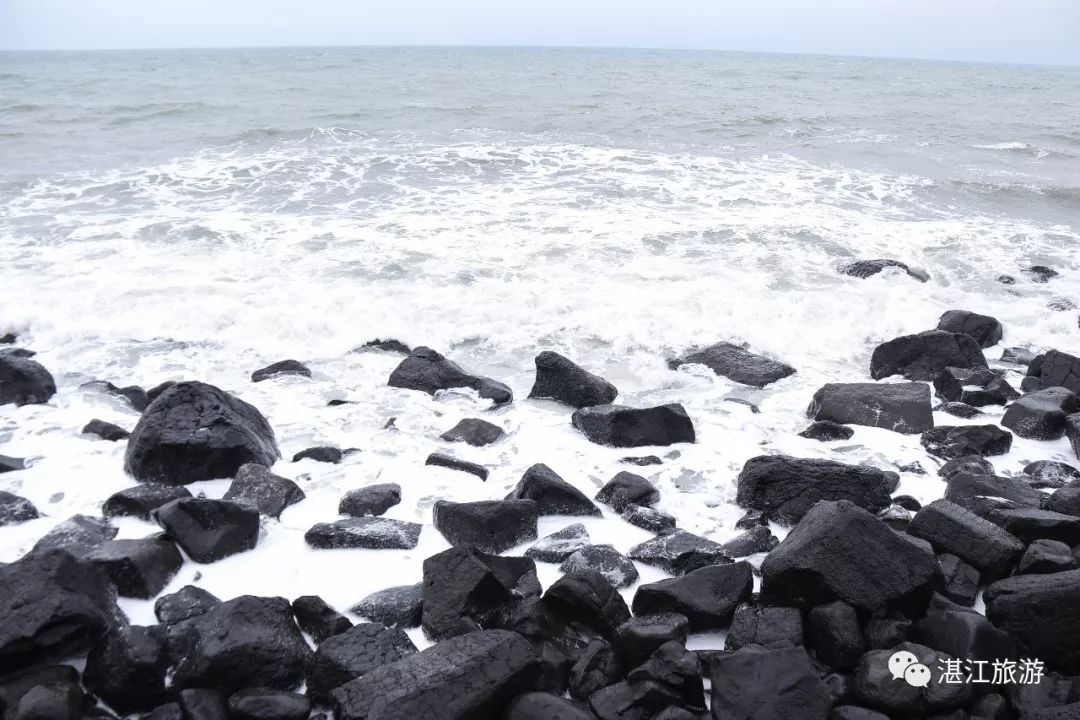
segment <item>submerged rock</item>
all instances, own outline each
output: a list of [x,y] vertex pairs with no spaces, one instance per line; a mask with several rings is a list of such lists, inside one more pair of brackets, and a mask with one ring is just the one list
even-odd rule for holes
[[56,394],[56,388],[53,377],[41,364],[27,357],[20,357],[13,353],[2,353],[0,357],[0,405],[13,404],[20,406],[31,404],[44,404]]
[[608,405],[589,407],[578,410],[572,415],[572,424],[594,443],[617,447],[663,446],[684,442],[694,443],[696,438],[693,424],[680,403],[647,408],[632,408],[616,405]]
[[1064,436],[1067,428],[1067,416],[1080,411],[1080,397],[1064,387],[1051,387],[1024,395],[1010,405],[1001,421],[1001,425],[1010,429],[1019,437],[1038,440],[1054,440]]
[[618,394],[617,388],[606,380],[585,370],[560,354],[550,351],[544,351],[535,357],[536,379],[528,397],[553,399],[575,408],[579,408],[597,405],[606,405],[612,403]]
[[129,438],[131,433],[116,425],[97,419],[93,419],[82,429],[81,433],[85,435],[94,435],[102,439],[113,442]]
[[959,310],[949,310],[940,317],[937,329],[949,332],[960,333],[970,336],[984,348],[992,347],[1002,340],[1003,333],[1002,326],[996,318],[967,311]]
[[498,406],[512,401],[513,395],[509,387],[492,379],[472,375],[467,373],[459,366],[432,349],[421,346],[416,348],[398,365],[389,378],[388,385],[392,387],[422,391],[434,396],[438,391],[456,388],[466,388],[476,390],[481,398],[492,400]]
[[297,360],[289,359],[273,363],[268,366],[255,371],[251,375],[252,382],[259,382],[279,376],[288,375],[307,377],[311,377],[311,370]]
[[358,350],[369,349],[402,354],[407,355],[411,352],[409,346],[399,340],[390,338],[386,339],[377,339],[379,338],[365,342]]
[[467,473],[486,481],[489,473],[488,469],[481,465],[458,459],[444,453],[435,452],[429,455],[425,461],[425,465],[441,467]]
[[668,366],[675,369],[687,364],[703,364],[717,374],[738,383],[758,387],[763,387],[794,374],[797,370],[785,364],[751,352],[735,344],[724,342],[720,342],[669,361]]
[[946,460],[961,458],[969,455],[990,456],[1003,455],[1009,452],[1012,444],[1012,434],[994,425],[967,425],[963,426],[938,426],[922,434],[921,443],[930,454]]
[[929,280],[929,275],[924,271],[911,268],[905,263],[890,259],[873,259],[856,261],[841,268],[840,273],[862,279],[868,278],[881,272],[887,268],[895,268],[901,270],[911,277],[925,283]]
[[29,500],[5,491],[0,491],[0,527],[21,523],[30,520],[37,519],[40,515],[37,509]]
[[485,446],[495,442],[506,434],[500,426],[477,418],[465,418],[460,421],[452,428],[439,437],[448,442],[464,442],[475,447]]
[[355,517],[372,516],[380,516],[401,502],[401,487],[395,483],[373,485],[351,491],[344,496],[339,503],[338,513]]
[[871,377],[876,380],[899,374],[912,381],[932,381],[936,375],[948,367],[967,368],[988,368],[987,363],[977,342],[967,335],[937,330],[933,330],[912,335],[902,336],[882,344],[874,350],[871,360]]
[[293,455],[291,462],[299,462],[306,459],[312,460],[316,462],[332,464],[338,464],[344,459],[346,452],[339,448],[331,446],[316,446],[301,451]]
[[889,384],[867,383],[829,383],[818,390],[807,412],[808,416],[815,420],[882,428],[902,433],[911,434],[924,432],[934,426],[929,388],[923,383],[903,383]]
[[809,439],[825,442],[850,439],[854,434],[854,430],[844,425],[828,420],[821,420],[813,423],[798,434],[802,437]]

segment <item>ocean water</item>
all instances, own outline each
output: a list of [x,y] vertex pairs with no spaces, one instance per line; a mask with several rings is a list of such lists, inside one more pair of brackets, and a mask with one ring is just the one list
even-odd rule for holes
[[[570,427],[567,409],[526,399],[538,351],[556,349],[615,382],[626,405],[683,402],[698,428],[698,444],[657,451],[667,462],[641,471],[662,489],[660,508],[677,514],[683,527],[721,541],[735,534],[734,479],[746,458],[773,451],[894,467],[920,460],[931,475],[904,474],[900,490],[931,500],[944,490],[917,438],[859,427],[852,441],[825,445],[800,438],[806,404],[823,382],[868,380],[870,352],[883,340],[933,327],[942,311],[959,308],[995,315],[1005,325],[1005,344],[1080,352],[1077,310],[1051,311],[1049,304],[1080,299],[1080,69],[694,52],[592,50],[384,48],[0,54],[0,333],[16,330],[56,377],[60,392],[48,406],[0,408],[0,453],[33,459],[30,470],[0,475],[0,488],[25,494],[49,517],[0,530],[0,562],[15,559],[52,525],[76,512],[95,513],[106,496],[132,483],[122,472],[123,447],[78,435],[93,416],[132,428],[136,413],[81,384],[93,379],[150,386],[169,379],[201,379],[235,392],[268,415],[286,458],[274,471],[299,480],[309,498],[265,526],[261,549],[209,566],[186,565],[171,590],[193,580],[222,595],[319,593],[342,609],[382,586],[418,582],[420,561],[447,544],[428,526],[416,551],[309,551],[301,537],[311,523],[333,519],[343,492],[373,482],[401,482],[405,499],[388,516],[428,522],[435,497],[467,500],[503,497],[530,464],[544,462],[590,494],[617,471],[626,452],[591,446]],[[384,387],[397,356],[351,350],[376,336],[432,346],[467,368],[511,384],[518,401],[489,417],[510,435],[487,449],[447,447],[437,435],[486,405],[464,392],[434,398]],[[798,374],[763,391],[749,390],[700,369],[668,370],[665,360],[691,345],[734,340],[796,366]],[[898,258],[930,273],[925,285],[895,272],[860,281],[836,272],[854,258]],[[1018,441],[997,467],[1007,473],[1044,457],[1075,461],[1064,442]],[[493,469],[489,482],[422,465],[428,452],[445,448]],[[305,361],[315,377],[250,384],[251,371],[284,357]],[[594,538],[624,550],[647,535],[611,517],[587,521]],[[333,444],[362,451],[338,467],[286,460],[312,444]],[[1048,284],[1031,283],[1020,271],[1038,263],[1061,272]],[[154,526],[124,520],[121,537],[146,535]],[[128,602],[133,620],[148,621],[150,603]],[[210,496],[224,493],[226,481],[200,484]],[[352,398],[357,404],[327,408],[333,398]],[[544,518],[542,535],[566,523]],[[1002,273],[1018,276],[1010,287],[994,281]],[[726,399],[755,401],[761,414]],[[939,424],[964,423],[937,413]]]

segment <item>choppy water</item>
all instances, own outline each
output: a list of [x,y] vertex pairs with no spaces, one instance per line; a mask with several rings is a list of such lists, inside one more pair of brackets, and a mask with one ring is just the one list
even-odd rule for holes
[[[342,467],[279,465],[282,475],[305,473],[311,500],[287,512],[266,541],[299,554],[298,532],[331,514],[342,491],[377,479],[416,484],[395,516],[429,520],[430,497],[498,498],[532,462],[544,461],[587,489],[611,477],[618,454],[586,445],[554,406],[519,402],[499,418],[514,434],[494,448],[463,453],[497,467],[486,488],[420,466],[441,432],[477,408],[466,398],[431,400],[382,387],[396,358],[346,351],[378,335],[434,346],[468,367],[507,381],[524,399],[538,350],[555,348],[615,381],[627,403],[682,401],[698,425],[702,441],[653,475],[685,526],[724,539],[733,532],[732,479],[746,457],[768,450],[837,457],[836,451],[793,437],[813,390],[823,382],[864,379],[875,343],[932,326],[943,310],[963,307],[1000,317],[1007,343],[1080,351],[1076,311],[1050,312],[1049,301],[1080,298],[1080,69],[658,51],[408,49],[296,49],[199,51],[0,54],[0,331],[21,330],[62,386],[52,408],[0,408],[0,453],[41,458],[30,471],[5,475],[0,485],[30,496],[54,517],[0,532],[0,560],[15,557],[49,524],[74,511],[93,511],[108,492],[126,486],[118,447],[77,437],[78,428],[94,415],[133,426],[134,414],[77,387],[90,378],[151,385],[170,378],[198,378],[236,391],[268,413],[287,455],[315,442],[361,447],[361,459]],[[750,393],[710,374],[669,371],[663,359],[690,344],[736,339],[797,366],[799,375],[764,393]],[[346,583],[320,572],[333,552],[261,581],[263,592],[322,591],[341,605],[391,581],[415,581],[418,566],[407,563]],[[926,458],[916,440],[861,428],[845,457],[885,464]],[[837,275],[838,264],[864,257],[898,257],[930,272],[929,284],[891,276],[862,281]],[[310,363],[315,379],[250,385],[250,371],[288,356]],[[1000,285],[993,278],[1038,263],[1062,272],[1049,284]],[[1018,443],[1005,464],[1066,453],[1064,443]],[[244,558],[203,570],[224,594]],[[733,392],[761,402],[760,416],[721,400]],[[414,561],[443,542],[429,528]],[[326,400],[344,395],[361,404],[327,409]],[[389,416],[398,416],[399,434],[381,430]],[[933,484],[906,489],[932,497]]]

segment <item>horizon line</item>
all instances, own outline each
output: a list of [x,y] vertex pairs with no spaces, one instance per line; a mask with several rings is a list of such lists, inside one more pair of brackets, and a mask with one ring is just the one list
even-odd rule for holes
[[371,49],[481,49],[524,50],[611,50],[763,55],[773,55],[795,57],[828,57],[854,59],[1012,66],[1074,69],[1080,66],[1080,62],[1051,62],[1008,60],[964,59],[924,56],[882,55],[867,55],[859,53],[729,49],[711,48],[618,45],[562,45],[443,43],[379,43],[371,44],[206,45],[146,47],[82,47],[0,48],[0,53],[164,52],[175,51],[224,50]]

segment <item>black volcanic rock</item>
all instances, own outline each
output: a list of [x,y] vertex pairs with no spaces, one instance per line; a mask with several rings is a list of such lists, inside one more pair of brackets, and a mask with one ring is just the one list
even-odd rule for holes
[[643,477],[626,471],[621,471],[600,489],[595,498],[599,502],[609,506],[619,512],[623,511],[631,505],[649,506],[659,501],[660,497],[659,492],[652,483]]
[[630,618],[630,611],[621,595],[600,573],[587,569],[569,572],[548,587],[543,596],[543,601],[552,613],[568,622],[574,622],[585,626],[609,640],[614,638],[616,629]]
[[286,478],[273,474],[267,467],[256,464],[245,464],[239,469],[223,499],[254,507],[262,514],[276,518],[288,507],[305,499],[305,495],[296,483]]
[[183,486],[164,485],[155,483],[144,483],[115,493],[107,499],[102,508],[104,517],[125,516],[132,516],[146,520],[150,519],[152,511],[176,499],[191,497],[191,493]]
[[1023,551],[1024,546],[1018,539],[993,523],[948,500],[939,500],[925,506],[916,513],[908,529],[908,533],[931,542],[937,551],[955,555],[991,577],[999,577],[1007,573]]
[[1051,350],[1043,355],[1038,356],[1032,360],[1028,367],[1026,380],[1032,380],[1030,390],[1026,382],[1024,388],[1027,392],[1052,387],[1063,387],[1075,393],[1080,394],[1080,358],[1057,350]]
[[991,584],[984,593],[987,619],[996,627],[1012,636],[1028,654],[1045,662],[1048,669],[1073,674],[1080,672],[1080,569],[1044,575],[1020,575]]
[[535,381],[529,395],[530,398],[546,398],[553,399],[575,408],[611,404],[618,394],[617,388],[601,377],[585,370],[560,354],[550,351],[544,351],[535,357],[536,373]]
[[0,491],[0,527],[21,523],[30,520],[37,519],[40,515],[37,509],[29,500],[5,491]]
[[137,539],[110,540],[89,551],[84,557],[86,561],[102,570],[110,578],[121,597],[148,599],[159,594],[179,570],[183,563],[183,559],[172,541],[161,535]]
[[299,627],[305,632],[310,635],[317,645],[321,644],[326,639],[347,631],[353,626],[351,621],[339,613],[319,596],[309,595],[299,597],[292,601],[291,605],[294,617]]
[[912,381],[932,381],[936,375],[947,367],[970,368],[987,368],[987,363],[977,342],[967,335],[934,330],[912,335],[902,336],[882,344],[875,349],[871,359],[871,377],[876,380],[899,374]]
[[307,691],[310,696],[321,701],[327,701],[331,691],[378,668],[391,664],[416,652],[416,647],[401,628],[389,628],[377,623],[363,623],[322,641],[307,668]]
[[756,645],[773,649],[801,646],[805,644],[805,635],[802,613],[799,608],[770,605],[762,606],[747,602],[739,605],[736,609],[731,626],[725,641],[725,650],[732,651],[751,645]]
[[690,352],[668,362],[670,368],[675,369],[687,364],[703,364],[717,374],[738,383],[761,388],[794,374],[796,370],[788,365],[754,353],[732,343],[720,342],[702,349]]
[[318,462],[332,464],[339,464],[345,457],[346,451],[336,447],[330,446],[318,446],[305,449],[297,453],[292,457],[291,462],[299,462],[305,459],[309,459]]
[[221,600],[204,589],[191,585],[187,585],[174,593],[162,596],[154,603],[154,612],[159,622],[166,626],[179,623],[205,613],[221,604]]
[[313,526],[306,532],[304,537],[307,544],[316,549],[410,549],[416,548],[423,525],[381,517],[366,516],[345,518],[331,523],[319,523]]
[[230,720],[307,720],[311,712],[311,700],[306,696],[298,693],[260,689],[241,690],[228,698],[228,711]]
[[715,657],[710,668],[712,717],[717,720],[736,718],[826,720],[832,701],[828,688],[815,671],[805,650],[801,648],[767,649],[756,645]]
[[849,440],[854,434],[854,430],[844,425],[829,420],[815,421],[798,435],[802,437],[823,442],[843,440]]
[[286,375],[290,375],[306,377],[311,377],[311,370],[297,360],[289,359],[277,362],[253,372],[251,376],[252,382],[259,382],[276,377]]
[[660,568],[674,575],[683,575],[699,568],[709,565],[732,562],[720,544],[685,531],[678,531],[669,535],[656,537],[631,548],[627,554],[631,559]]
[[260,514],[256,508],[228,501],[203,498],[180,498],[160,507],[153,514],[157,521],[194,561],[200,563],[211,563],[241,552],[253,549],[257,545],[260,525]]
[[617,589],[627,588],[637,582],[639,574],[633,562],[628,559],[609,545],[590,545],[568,556],[560,566],[560,570],[565,573],[586,569],[594,570],[600,573]]
[[473,475],[485,482],[489,473],[488,469],[481,465],[459,459],[443,453],[436,452],[429,455],[425,461],[425,465],[441,467],[448,469],[462,472]]
[[583,524],[577,523],[568,526],[539,540],[524,553],[525,557],[541,562],[560,563],[576,552],[591,545],[589,533]]
[[412,585],[391,587],[372,593],[353,606],[349,611],[371,621],[392,627],[412,628],[421,626],[423,602],[423,583]]
[[464,442],[475,447],[480,447],[492,444],[505,435],[504,430],[499,426],[478,418],[464,418],[452,428],[441,435],[440,439],[450,442]]
[[213,386],[197,382],[184,382],[172,386],[153,401],[141,417],[129,440],[125,457],[125,470],[139,481],[179,485],[202,480],[233,477],[243,464],[251,462],[269,466],[280,457],[273,431],[259,411],[253,406]]
[[883,428],[902,433],[911,434],[920,433],[934,427],[929,389],[924,383],[829,383],[816,392],[807,414],[814,420]]
[[56,394],[56,388],[53,377],[40,363],[27,357],[21,357],[12,352],[0,353],[0,405],[13,404],[20,406],[31,404],[44,404]]
[[56,525],[33,546],[31,553],[39,553],[55,549],[63,549],[75,555],[80,556],[107,541],[112,540],[119,531],[107,519],[82,515],[75,515]]
[[727,628],[738,605],[750,599],[753,583],[753,573],[750,565],[744,561],[736,563],[705,566],[681,576],[639,586],[633,598],[632,610],[637,615],[671,612],[678,613],[688,618],[691,630],[697,632]]
[[566,481],[545,464],[535,464],[526,470],[521,479],[506,499],[532,500],[536,502],[539,515],[599,516],[602,512],[581,491]]
[[93,435],[108,441],[115,442],[130,437],[130,433],[117,425],[97,419],[93,419],[82,429],[81,433],[85,435]]
[[165,678],[169,663],[164,630],[159,626],[149,627],[129,626],[112,630],[98,643],[93,646],[87,658],[84,679],[87,688],[117,712],[134,713],[150,710],[170,698],[165,686]]
[[388,381],[388,386],[425,392],[434,396],[438,391],[456,388],[466,388],[476,390],[481,398],[492,400],[494,404],[501,405],[511,402],[513,398],[512,390],[504,384],[491,379],[468,374],[460,366],[428,347],[421,346],[414,348],[411,352],[393,371]]
[[572,424],[591,441],[597,444],[618,447],[663,446],[685,442],[691,443],[696,441],[694,426],[682,405],[677,403],[648,408],[633,408],[617,405],[592,406],[577,410],[572,417]]
[[900,261],[889,259],[870,259],[856,261],[839,269],[842,274],[862,279],[868,278],[881,272],[887,268],[895,268],[901,270],[911,277],[925,283],[930,277],[925,271],[914,269]]
[[989,456],[1008,454],[1012,444],[1012,434],[994,425],[964,425],[962,426],[939,426],[922,433],[921,444],[931,455],[948,460],[960,458],[970,455]]
[[454,546],[471,545],[484,552],[500,553],[515,546],[537,538],[538,504],[531,500],[517,500],[485,501],[458,503],[439,499],[433,507],[433,525]]
[[1080,411],[1080,397],[1064,387],[1051,387],[1027,394],[1019,398],[1008,407],[1001,421],[1001,425],[1011,430],[1019,437],[1038,440],[1054,440],[1064,436],[1067,428],[1067,416]]
[[650,507],[636,504],[630,504],[620,513],[620,517],[632,525],[659,535],[667,535],[676,531],[677,519],[673,516]]
[[372,516],[380,516],[401,502],[401,488],[396,482],[372,485],[348,492],[341,500],[338,507],[338,513],[355,517]]
[[940,317],[937,329],[950,332],[964,334],[970,336],[984,348],[992,347],[1002,340],[1003,333],[1002,326],[996,318],[967,311],[959,310],[949,310]]

